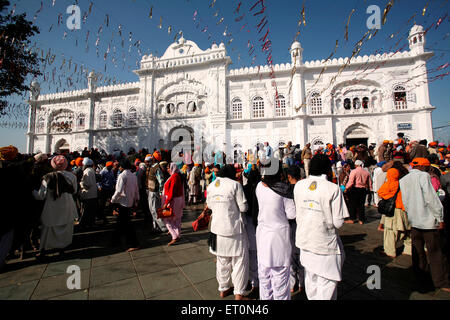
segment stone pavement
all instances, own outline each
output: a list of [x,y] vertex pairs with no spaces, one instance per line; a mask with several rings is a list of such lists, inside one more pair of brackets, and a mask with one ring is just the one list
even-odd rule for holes
[[[193,232],[191,225],[200,212],[201,206],[187,208],[183,220],[182,242],[172,247],[166,247],[170,239],[168,235],[153,235],[149,233],[149,225],[142,219],[136,219],[135,224],[142,249],[132,253],[126,253],[124,247],[114,249],[110,247],[113,225],[98,227],[89,232],[79,232],[75,234],[73,244],[64,256],[55,255],[42,262],[37,262],[31,253],[23,260],[9,260],[5,268],[0,274],[0,300],[192,300],[212,300],[219,299],[217,282],[215,278],[215,260],[208,250],[207,243],[208,231]],[[393,259],[382,254],[382,233],[377,231],[378,216],[375,210],[370,209],[368,213],[369,221],[366,225],[345,225],[340,231],[347,257],[343,271],[343,280],[338,287],[338,299],[345,300],[450,300],[450,294],[423,284],[418,285],[411,268],[411,257],[403,255]],[[75,264],[81,268],[81,290],[68,290],[66,283],[68,278],[67,267]],[[370,275],[366,272],[369,265],[378,265],[381,270],[381,290],[369,290],[365,284]],[[305,293],[295,293],[292,300],[306,300]],[[233,300],[232,296],[225,299]]]

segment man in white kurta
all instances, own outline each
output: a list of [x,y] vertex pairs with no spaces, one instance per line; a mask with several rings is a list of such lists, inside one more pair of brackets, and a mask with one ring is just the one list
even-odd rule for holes
[[342,280],[342,271],[345,255],[342,243],[338,234],[338,230],[344,223],[344,219],[350,216],[345,204],[342,192],[338,186],[328,181],[326,175],[316,176],[315,168],[320,166],[316,166],[314,158],[311,162],[311,170],[308,178],[297,183],[294,189],[294,200],[296,205],[297,221],[296,245],[300,250],[300,261],[305,269],[305,290],[309,300],[337,300],[337,283]]
[[290,300],[291,296],[290,289],[291,242],[290,241],[290,230],[289,219],[295,219],[296,215],[294,201],[290,199],[283,197],[276,193],[261,181],[256,188],[256,194],[259,206],[258,223],[256,234],[256,238],[258,259],[258,274],[260,286],[260,300]]
[[374,201],[376,207],[381,200],[381,199],[378,195],[378,191],[384,183],[386,180],[386,174],[387,173],[382,170],[382,166],[387,162],[382,162],[378,163],[376,168],[374,169],[373,174],[373,181]]
[[232,282],[236,299],[241,299],[244,295],[248,280],[249,261],[248,250],[248,239],[245,227],[243,213],[247,211],[248,207],[243,188],[241,184],[229,178],[220,177],[210,184],[207,190],[207,205],[212,211],[211,232],[217,236],[217,243],[215,252],[211,249],[211,253],[217,255],[216,275],[222,297],[225,292],[230,291]]

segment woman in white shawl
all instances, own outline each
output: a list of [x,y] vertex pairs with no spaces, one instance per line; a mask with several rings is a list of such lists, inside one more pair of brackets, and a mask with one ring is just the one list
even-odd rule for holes
[[72,243],[73,235],[74,221],[77,216],[77,210],[72,195],[76,193],[77,189],[77,183],[76,176],[70,172],[64,170],[68,167],[67,159],[63,156],[58,156],[52,159],[51,164],[55,171],[44,176],[40,189],[33,191],[33,196],[38,200],[45,200],[43,211],[41,217],[41,228],[40,253],[37,257],[45,257],[45,250],[55,249],[59,249],[60,253]]

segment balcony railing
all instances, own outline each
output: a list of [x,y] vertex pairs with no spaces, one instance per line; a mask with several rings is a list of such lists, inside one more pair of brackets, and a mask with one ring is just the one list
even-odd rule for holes
[[405,101],[395,101],[395,109],[398,110],[403,110],[407,109],[407,102]]

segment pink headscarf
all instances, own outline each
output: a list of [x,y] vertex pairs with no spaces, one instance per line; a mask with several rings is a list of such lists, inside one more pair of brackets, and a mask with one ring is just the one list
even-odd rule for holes
[[170,174],[173,175],[175,173],[180,173],[180,171],[176,163],[171,163],[170,168]]
[[67,160],[64,156],[60,155],[55,157],[51,160],[51,164],[54,169],[58,171],[63,171],[66,169],[68,165],[68,161]]

